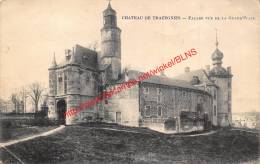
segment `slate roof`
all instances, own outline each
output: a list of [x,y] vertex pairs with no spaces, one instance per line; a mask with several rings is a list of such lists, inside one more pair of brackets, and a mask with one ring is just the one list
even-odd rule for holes
[[193,78],[193,76],[197,76],[199,78],[200,82],[201,85],[203,82],[207,82],[205,83],[209,85],[213,85],[217,86],[208,78],[208,76],[205,70],[203,69],[199,69],[197,70],[196,70],[188,72],[185,73],[174,77],[174,79],[176,79],[183,80],[187,82],[191,82]]
[[[191,85],[192,84],[188,82],[183,80],[175,79],[164,76],[162,76],[154,75],[149,78],[142,81],[143,82],[154,84],[167,85],[167,86],[178,87],[189,89],[200,91],[206,92],[198,87]],[[128,70],[127,73],[126,73],[129,78],[129,80],[138,79],[138,77],[144,73],[136,70]],[[119,80],[115,83],[122,83],[128,80],[123,78]]]
[[97,52],[94,51],[79,45],[75,45],[74,48],[74,54],[72,54],[70,60],[68,61],[64,60],[64,61],[58,64],[57,68],[63,67],[70,64],[73,65],[78,65],[84,68],[90,69],[93,70],[98,70]]

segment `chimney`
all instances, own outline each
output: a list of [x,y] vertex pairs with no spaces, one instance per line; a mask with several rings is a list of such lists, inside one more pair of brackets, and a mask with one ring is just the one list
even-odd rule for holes
[[190,71],[190,67],[185,67],[185,73],[191,72]]
[[66,61],[69,61],[71,57],[71,50],[69,49],[65,49],[65,55]]
[[210,69],[210,65],[206,65],[205,68],[206,72],[209,73]]

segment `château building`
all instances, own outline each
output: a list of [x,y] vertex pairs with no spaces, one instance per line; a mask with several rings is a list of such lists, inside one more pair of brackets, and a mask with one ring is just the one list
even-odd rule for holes
[[207,126],[227,126],[231,124],[231,83],[232,76],[230,66],[226,69],[222,67],[222,62],[223,54],[218,48],[218,41],[216,44],[217,48],[212,55],[213,68],[190,71],[189,68],[185,68],[185,74],[173,78],[167,77],[163,74],[159,76],[153,76],[145,80],[140,82],[132,88],[125,90],[116,95],[74,115],[66,118],[63,113],[70,109],[77,108],[82,104],[99,95],[104,91],[110,88],[136,78],[141,74],[138,70],[121,69],[121,30],[117,25],[117,21],[116,12],[109,3],[107,8],[103,13],[103,26],[101,30],[101,52],[94,51],[79,45],[75,45],[72,49],[65,50],[65,58],[63,62],[56,64],[55,55],[49,71],[49,82],[48,115],[49,118],[58,120],[67,125],[80,123],[94,120],[98,118],[105,122],[108,122],[131,126],[146,127],[163,130],[189,131]]

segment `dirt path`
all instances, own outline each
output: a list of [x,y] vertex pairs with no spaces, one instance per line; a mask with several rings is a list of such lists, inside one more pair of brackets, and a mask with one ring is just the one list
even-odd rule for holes
[[251,133],[255,134],[259,134],[260,133],[256,131],[252,131],[243,129],[230,129],[233,131],[239,131]]
[[[6,151],[17,160],[18,163],[24,164],[24,162],[12,152],[7,148],[5,147],[7,146],[15,144],[21,142],[27,141],[38,137],[51,135],[52,134],[63,129],[66,126],[62,125],[57,128],[50,130],[46,132],[40,133],[42,134],[37,134],[27,137],[19,139],[9,141],[1,143],[0,142],[0,147],[4,149]],[[0,164],[3,163],[0,159]]]
[[210,135],[215,133],[218,131],[209,131],[211,132],[197,134],[187,135],[181,135],[181,137],[187,137],[200,136]]
[[19,139],[13,140],[6,142],[0,143],[0,147],[4,147],[15,144],[21,142],[27,141],[38,137],[51,135],[52,134],[63,129],[63,128],[66,126],[62,125],[57,128],[50,130],[46,132],[40,133],[42,134],[37,134],[27,137]]
[[[91,128],[94,129],[101,129],[113,131],[117,131],[130,133],[143,134],[150,134],[152,133],[143,132],[139,132],[131,130],[118,129],[110,128]],[[218,131],[212,131],[205,133],[195,134],[187,135],[189,134],[185,135],[186,134],[182,135],[176,135],[176,137],[186,137],[201,136],[210,135],[215,133]]]

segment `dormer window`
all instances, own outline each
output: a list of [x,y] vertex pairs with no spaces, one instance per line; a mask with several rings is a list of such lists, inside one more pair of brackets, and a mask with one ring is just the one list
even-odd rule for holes
[[87,55],[83,55],[82,58],[85,63],[89,58]]

